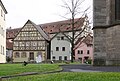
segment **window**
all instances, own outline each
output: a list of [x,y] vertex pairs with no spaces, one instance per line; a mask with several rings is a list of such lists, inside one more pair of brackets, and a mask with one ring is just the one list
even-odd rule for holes
[[26,42],[26,46],[30,46],[30,42]]
[[15,58],[19,58],[20,56],[19,52],[15,52],[14,56]]
[[67,60],[67,56],[64,56],[64,60]]
[[1,46],[1,55],[2,53],[2,44]]
[[4,15],[4,21],[5,19],[5,13]]
[[[18,42],[14,42],[14,46],[18,46]],[[9,42],[11,41],[10,39]]]
[[59,56],[59,60],[62,60],[62,56]]
[[80,50],[78,50],[77,53],[80,54]]
[[55,56],[53,56],[52,59],[55,60]]
[[64,36],[61,36],[61,40],[64,40]]
[[87,50],[87,54],[90,54],[90,52],[91,51]]
[[4,46],[3,48],[3,56],[4,54]]
[[31,42],[31,46],[37,46],[37,42]]
[[62,51],[65,51],[65,47],[62,47]]
[[56,47],[56,51],[59,51],[59,47]]
[[64,40],[64,36],[57,36],[57,40]]
[[57,36],[57,40],[60,40],[60,36]]
[[25,42],[19,42],[20,47],[21,46],[25,46]]
[[26,58],[27,56],[26,52],[23,52],[21,55],[22,58]]
[[1,9],[1,17],[3,17],[3,11]]
[[80,54],[83,54],[83,50],[82,49]]

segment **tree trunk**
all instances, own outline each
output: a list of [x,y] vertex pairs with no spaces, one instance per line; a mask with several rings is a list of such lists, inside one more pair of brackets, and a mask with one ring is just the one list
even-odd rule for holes
[[71,48],[71,61],[73,64],[74,58],[74,42],[72,42],[71,45],[72,45]]
[[[72,36],[71,47],[72,45],[71,50],[71,62],[73,62],[74,58],[74,38],[75,34],[74,29],[74,10],[72,13]],[[74,5],[72,1],[72,7]]]

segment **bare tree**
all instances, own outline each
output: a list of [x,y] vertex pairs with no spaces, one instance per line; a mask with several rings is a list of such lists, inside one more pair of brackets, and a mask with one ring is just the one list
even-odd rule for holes
[[[69,20],[70,20],[71,28],[71,35],[67,34],[63,31],[60,29],[59,29],[62,34],[64,34],[67,39],[68,37],[68,39],[71,44],[71,62],[73,62],[75,54],[75,48],[76,50],[75,45],[76,40],[80,37],[83,32],[85,32],[85,30],[89,27],[89,23],[88,18],[86,14],[86,11],[91,7],[89,7],[83,11],[79,10],[82,8],[80,7],[81,5],[84,1],[85,0],[69,0],[67,1],[63,0],[63,5],[61,6],[67,10],[67,13],[64,15],[68,15],[68,14],[72,17],[70,18],[69,19],[64,16],[61,17],[63,17]],[[77,14],[81,14],[81,18],[80,16],[78,20],[77,18],[77,22],[75,19],[76,15],[79,15]],[[80,26],[82,25],[76,25],[77,24],[82,21],[82,23],[80,24],[83,24],[81,28]],[[63,25],[61,26],[67,26],[67,24]]]

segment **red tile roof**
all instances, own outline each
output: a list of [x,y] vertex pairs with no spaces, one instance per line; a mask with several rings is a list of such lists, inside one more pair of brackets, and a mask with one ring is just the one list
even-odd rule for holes
[[11,39],[15,38],[16,34],[17,35],[21,28],[11,29],[12,28],[6,30],[6,38],[8,39],[12,38]]
[[12,42],[16,35],[17,35],[21,28],[11,29],[12,28],[6,30],[6,48],[9,49],[13,49],[13,42]]
[[[71,31],[72,28],[70,22],[71,24],[71,20],[63,20],[65,21],[61,21],[49,23],[43,24],[39,24],[39,27],[40,25],[43,30],[44,31],[49,34],[55,33],[60,31],[58,30],[65,31]],[[10,39],[14,39],[15,37],[21,29],[23,27],[19,28],[11,29],[11,28],[6,30],[6,46],[8,49],[12,49],[14,47],[12,45],[14,44],[8,40]],[[74,22],[76,22],[74,30],[80,29],[83,25],[85,18],[78,18],[74,20],[76,21]]]
[[[40,25],[43,29],[45,32],[49,33],[49,34],[58,32],[63,31],[71,31],[72,30],[71,21],[72,20],[65,20],[63,21],[54,22],[50,23],[40,24]],[[85,20],[85,18],[79,18],[75,19],[75,25],[74,28],[75,26],[74,30],[80,29],[83,25]]]
[[75,49],[79,47],[82,43],[84,43],[88,46],[92,46],[93,44],[93,35],[92,37],[89,33],[86,37],[82,37],[78,38],[78,39],[75,43],[76,47],[75,45]]

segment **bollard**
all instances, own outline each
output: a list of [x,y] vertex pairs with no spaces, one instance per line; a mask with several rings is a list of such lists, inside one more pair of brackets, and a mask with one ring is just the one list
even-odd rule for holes
[[0,77],[0,81],[2,81],[2,77]]

